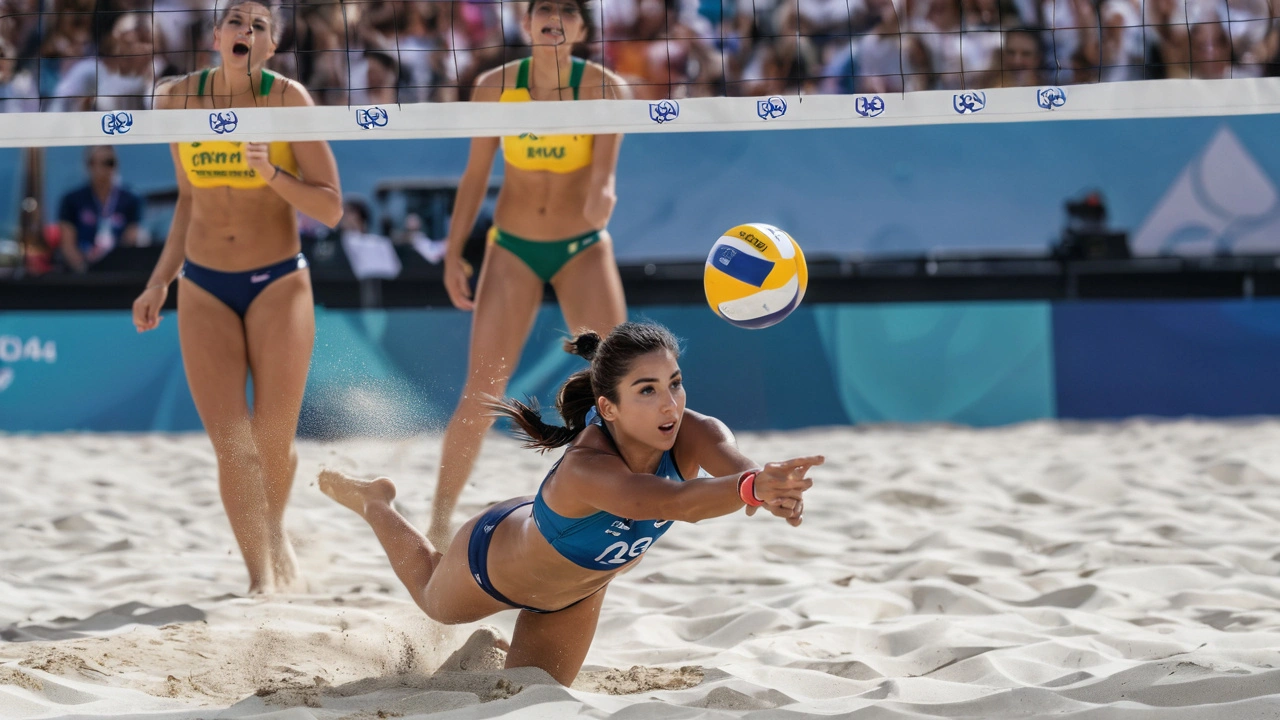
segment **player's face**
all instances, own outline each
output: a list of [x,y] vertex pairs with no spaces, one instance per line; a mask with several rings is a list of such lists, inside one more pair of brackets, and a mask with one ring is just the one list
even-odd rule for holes
[[669,450],[674,446],[686,405],[686,397],[680,369],[676,357],[666,349],[646,354],[636,359],[629,372],[622,380],[616,390],[619,402],[612,408],[613,422],[618,432],[657,449]]
[[585,19],[582,14],[580,6],[575,2],[565,2],[561,0],[536,0],[526,18],[526,29],[533,45],[552,45],[573,44],[585,39],[586,32]]
[[246,67],[264,62],[275,54],[275,44],[272,38],[272,17],[267,7],[255,2],[246,2],[231,8],[222,22],[215,30],[214,43],[224,62],[229,67]]

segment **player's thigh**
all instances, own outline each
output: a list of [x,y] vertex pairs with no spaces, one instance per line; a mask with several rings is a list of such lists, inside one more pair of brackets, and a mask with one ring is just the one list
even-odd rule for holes
[[295,433],[315,341],[315,325],[314,304],[309,273],[303,269],[281,277],[263,290],[250,306],[245,318],[245,332],[249,362],[253,380],[255,425],[266,431],[290,438]]
[[565,686],[571,685],[580,670],[594,638],[603,602],[608,586],[569,608],[552,613],[541,614],[522,611],[517,621],[506,663],[507,667],[540,667]]
[[433,620],[448,624],[474,622],[511,607],[494,599],[481,589],[471,572],[468,551],[471,533],[478,518],[473,518],[462,526],[447,550],[440,559],[426,587],[421,589],[409,589],[420,606]]
[[587,329],[604,336],[617,325],[626,321],[626,305],[621,281],[613,252],[612,242],[606,238],[572,258],[551,280],[569,331],[574,335]]
[[515,367],[530,332],[542,300],[543,282],[516,256],[501,246],[491,245],[487,251],[477,290],[473,318],[468,382],[474,385],[505,385]]
[[228,441],[242,441],[249,422],[246,394],[248,363],[244,326],[239,316],[219,299],[183,277],[179,282],[178,315],[179,335],[185,373],[195,406],[216,448]]

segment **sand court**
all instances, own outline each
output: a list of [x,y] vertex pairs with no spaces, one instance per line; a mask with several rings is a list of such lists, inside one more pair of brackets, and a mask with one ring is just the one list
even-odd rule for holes
[[[1277,421],[1119,423],[1042,422],[988,430],[936,426],[839,428],[739,436],[746,453],[760,461],[825,452],[800,529],[773,518],[737,515],[673,528],[642,562],[612,583],[584,671],[570,689],[531,669],[503,670],[494,637],[510,637],[516,613],[503,613],[484,625],[443,627],[427,619],[408,599],[367,526],[314,487],[322,464],[368,477],[383,473],[398,482],[400,511],[425,524],[440,444],[437,437],[300,443],[301,465],[287,520],[308,585],[307,594],[245,598],[243,566],[218,499],[212,450],[203,435],[68,434],[0,436],[11,469],[0,500],[0,717],[315,718],[442,717],[806,718],[1065,717],[1171,718],[1272,717],[1280,713],[1280,453]],[[496,436],[486,445],[458,519],[495,501],[532,492],[553,461]]]

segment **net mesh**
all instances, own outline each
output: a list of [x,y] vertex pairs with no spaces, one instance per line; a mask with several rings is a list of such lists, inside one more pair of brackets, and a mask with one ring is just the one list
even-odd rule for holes
[[[627,81],[635,98],[645,101],[687,98],[907,94],[928,90],[952,92],[993,88],[1082,85],[1124,80],[1259,78],[1277,74],[1280,37],[1271,0],[748,0],[601,0],[594,2],[589,36],[574,52],[605,65]],[[479,73],[530,53],[524,24],[527,3],[460,0],[359,0],[278,5],[278,50],[266,66],[306,84],[319,106],[392,106],[467,100]],[[0,0],[0,110],[7,112],[64,111],[118,112],[150,109],[165,79],[215,65],[212,30],[223,9],[209,0]]]

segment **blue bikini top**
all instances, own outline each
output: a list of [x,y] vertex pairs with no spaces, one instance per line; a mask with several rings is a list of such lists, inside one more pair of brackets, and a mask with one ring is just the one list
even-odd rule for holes
[[[533,519],[544,538],[563,556],[578,565],[587,569],[607,571],[614,570],[642,556],[653,543],[669,529],[671,520],[650,520],[636,521],[602,511],[580,518],[563,517],[550,509],[543,497],[543,488],[559,467],[562,457],[548,473],[533,502]],[[664,452],[654,475],[684,482],[670,451]],[[587,423],[597,425],[608,434],[596,411],[592,409],[587,416]]]

